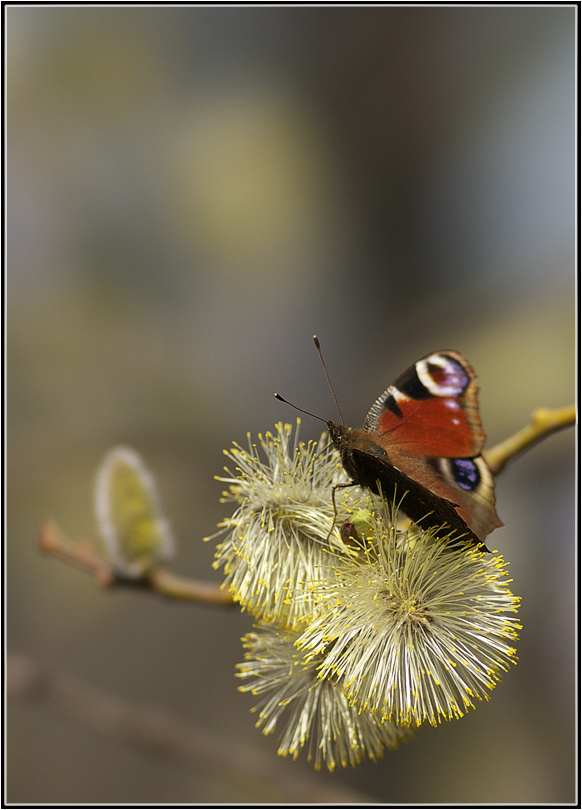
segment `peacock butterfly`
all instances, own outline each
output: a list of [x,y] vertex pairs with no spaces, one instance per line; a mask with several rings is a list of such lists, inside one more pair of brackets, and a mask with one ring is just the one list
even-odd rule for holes
[[[371,406],[362,429],[353,429],[329,420],[325,420],[333,443],[340,452],[342,463],[352,482],[398,503],[402,512],[423,529],[433,529],[437,537],[460,539],[487,551],[484,538],[502,524],[495,509],[494,479],[481,452],[485,440],[478,409],[475,375],[469,363],[456,351],[439,351],[423,357],[401,374]],[[313,337],[336,403],[318,339]],[[277,399],[288,402],[278,394]]]
[[414,522],[425,529],[434,528],[437,536],[461,539],[486,550],[484,538],[501,524],[495,509],[494,479],[481,453],[485,438],[479,415],[475,375],[469,363],[456,351],[438,351],[420,359],[397,378],[375,402],[369,410],[362,429],[354,429],[326,420],[332,442],[340,452],[342,463],[353,483],[402,502],[401,509]]

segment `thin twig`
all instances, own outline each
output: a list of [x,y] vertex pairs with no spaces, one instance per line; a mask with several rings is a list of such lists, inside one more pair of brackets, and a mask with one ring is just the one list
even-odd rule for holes
[[161,568],[154,568],[138,580],[120,577],[101,555],[93,543],[87,540],[81,540],[76,543],[69,541],[54,521],[47,519],[41,528],[39,539],[39,546],[43,551],[57,556],[69,563],[94,574],[101,587],[132,587],[151,591],[166,598],[190,601],[215,606],[231,607],[235,605],[231,595],[217,584],[192,580],[177,576]]
[[98,552],[94,544],[88,540],[80,540],[74,544],[68,541],[56,523],[50,519],[46,519],[41,527],[39,535],[39,546],[44,552],[55,555],[74,565],[94,574],[100,585],[104,587],[112,587],[115,583],[115,575],[111,567]]
[[530,424],[506,440],[483,452],[484,457],[493,475],[499,474],[504,468],[508,462],[532,447],[547,436],[575,424],[576,420],[576,407],[572,405],[557,409],[539,408],[533,413]]
[[98,733],[203,768],[211,768],[222,777],[230,778],[264,794],[267,802],[342,804],[350,805],[370,801],[367,797],[355,794],[342,786],[325,784],[324,780],[301,771],[295,767],[291,768],[254,748],[235,744],[232,740],[185,722],[162,710],[138,705],[95,689],[90,685],[68,675],[45,671],[25,656],[10,654],[7,663],[7,695],[14,699],[35,701],[64,713]]
[[197,581],[177,576],[162,568],[155,568],[148,577],[153,591],[167,598],[181,600],[189,600],[215,606],[232,607],[236,605],[228,591],[213,583]]
[[[162,568],[153,568],[138,580],[120,576],[102,556],[92,542],[84,539],[72,544],[54,522],[47,519],[40,530],[39,544],[41,549],[94,574],[99,584],[104,587],[124,586],[148,590],[169,599],[189,601],[215,606],[231,607],[236,604],[229,593],[216,584],[179,577]],[[530,424],[509,438],[482,453],[493,475],[498,475],[508,462],[535,445],[547,436],[575,424],[576,418],[575,405],[557,409],[538,408],[534,413]]]

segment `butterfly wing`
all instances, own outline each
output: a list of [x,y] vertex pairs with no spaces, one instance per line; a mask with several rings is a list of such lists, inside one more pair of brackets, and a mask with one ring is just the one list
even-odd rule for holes
[[374,403],[367,416],[361,433],[386,454],[386,462],[422,488],[452,504],[456,512],[476,536],[482,540],[495,528],[502,525],[495,510],[494,480],[481,453],[485,438],[479,415],[474,371],[462,356],[452,351],[442,351],[426,356],[405,371]]
[[480,454],[485,437],[479,416],[475,375],[469,364],[455,351],[433,353],[418,361],[396,379],[372,406],[366,418],[363,429],[411,454],[455,458],[472,457]]

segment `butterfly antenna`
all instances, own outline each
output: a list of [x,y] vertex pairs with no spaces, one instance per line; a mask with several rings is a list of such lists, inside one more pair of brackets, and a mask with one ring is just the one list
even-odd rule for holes
[[337,408],[341,421],[342,425],[345,425],[345,421],[342,414],[340,406],[330,379],[326,366],[322,353],[321,347],[317,336],[313,334],[313,339],[320,358],[327,381],[329,387]]
[[284,403],[289,405],[293,408],[309,416],[317,419],[326,423],[327,425],[327,420],[297,406],[285,399],[280,395],[278,393],[274,393],[275,398]]

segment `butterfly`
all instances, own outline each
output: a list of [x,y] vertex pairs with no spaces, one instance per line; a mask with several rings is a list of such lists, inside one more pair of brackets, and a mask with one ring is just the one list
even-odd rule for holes
[[494,479],[481,453],[485,438],[479,415],[475,374],[468,362],[456,351],[439,351],[423,357],[401,374],[372,405],[360,430],[326,420],[331,440],[340,453],[342,463],[353,483],[401,503],[401,511],[423,529],[434,529],[436,536],[463,540],[486,551],[485,536],[502,525],[495,508]]

